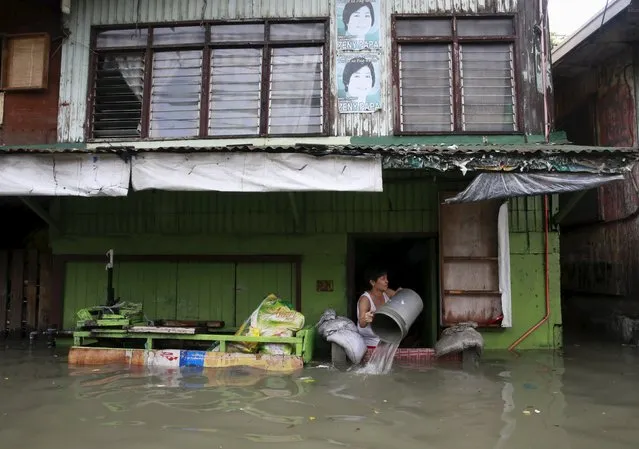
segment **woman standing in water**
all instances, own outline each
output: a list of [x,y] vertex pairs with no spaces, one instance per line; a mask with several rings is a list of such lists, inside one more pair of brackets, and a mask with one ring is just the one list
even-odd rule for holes
[[362,294],[358,301],[357,311],[358,325],[358,331],[363,338],[368,348],[374,348],[378,345],[380,340],[372,330],[371,325],[373,321],[374,315],[378,308],[382,306],[392,298],[401,288],[396,291],[389,288],[388,276],[386,270],[372,270],[367,273],[366,281],[370,284],[370,288]]

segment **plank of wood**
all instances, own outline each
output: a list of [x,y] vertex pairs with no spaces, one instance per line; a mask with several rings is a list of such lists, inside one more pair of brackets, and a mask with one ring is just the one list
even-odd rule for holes
[[177,334],[194,335],[196,328],[170,327],[165,327],[143,326],[135,326],[128,329],[129,332],[134,333],[150,333],[173,334]]
[[39,281],[38,277],[39,271],[38,250],[29,250],[27,253],[27,263],[25,288],[26,306],[26,323],[29,330],[35,329],[37,324],[38,288]]
[[10,277],[11,285],[10,289],[9,314],[10,318],[8,330],[12,332],[17,332],[22,329],[24,290],[24,269],[25,255],[23,250],[15,250],[11,252],[10,271]]
[[50,313],[52,293],[52,276],[51,278],[52,261],[51,254],[41,253],[39,255],[39,265],[40,269],[39,280],[39,296],[37,316],[37,325],[38,329],[43,331],[48,329],[50,321]]
[[196,327],[219,328],[223,328],[225,323],[222,321],[208,321],[186,320],[158,320],[157,322],[160,326],[169,327]]
[[7,327],[8,294],[7,288],[8,288],[8,251],[0,251],[0,334],[2,334],[6,331]]

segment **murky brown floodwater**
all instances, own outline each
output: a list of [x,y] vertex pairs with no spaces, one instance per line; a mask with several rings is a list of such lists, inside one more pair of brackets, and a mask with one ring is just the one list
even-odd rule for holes
[[639,447],[639,349],[614,346],[569,347],[564,358],[550,353],[527,353],[518,359],[506,353],[487,353],[478,374],[467,374],[450,365],[418,369],[396,368],[391,375],[367,377],[312,367],[295,376],[274,377],[244,370],[232,372],[196,371],[179,373],[164,371],[149,372],[121,367],[68,369],[62,348],[56,357],[51,351],[0,350],[0,447],[16,449],[143,448],[235,449],[261,447],[312,449],[337,447],[399,449],[419,448],[606,449]]

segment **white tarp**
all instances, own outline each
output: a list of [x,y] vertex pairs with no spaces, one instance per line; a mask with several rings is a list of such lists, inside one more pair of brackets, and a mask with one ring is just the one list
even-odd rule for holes
[[502,313],[503,317],[501,327],[506,328],[512,327],[512,309],[511,286],[510,258],[509,225],[509,220],[508,203],[504,202],[499,210],[498,217],[498,235],[499,267],[499,286],[501,294]]
[[127,196],[130,178],[130,168],[128,164],[116,155],[65,154],[14,154],[0,156],[0,195],[11,196]]
[[146,153],[137,155],[132,161],[132,186],[136,191],[151,189],[178,191],[270,192],[275,191],[344,191],[383,192],[381,158],[359,158],[339,156],[329,156],[317,157],[305,154],[287,153]]

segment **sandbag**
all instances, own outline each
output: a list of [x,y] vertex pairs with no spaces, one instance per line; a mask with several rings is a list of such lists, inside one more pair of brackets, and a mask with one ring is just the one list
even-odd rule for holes
[[339,344],[344,350],[349,360],[354,364],[359,364],[362,360],[367,351],[367,347],[361,335],[357,332],[353,332],[352,330],[342,329],[331,334],[326,338],[328,342]]
[[349,318],[338,316],[333,309],[327,309],[322,315],[316,326],[318,331],[319,335],[329,342],[337,344],[343,348],[349,360],[355,364],[359,364],[367,351],[367,348],[363,338],[359,333],[355,324]]
[[484,346],[484,341],[482,335],[475,329],[478,323],[471,322],[461,323],[444,330],[440,338],[436,343],[434,350],[437,357],[441,357],[453,353],[459,353],[471,348],[473,348],[477,351],[478,355],[482,354]]

